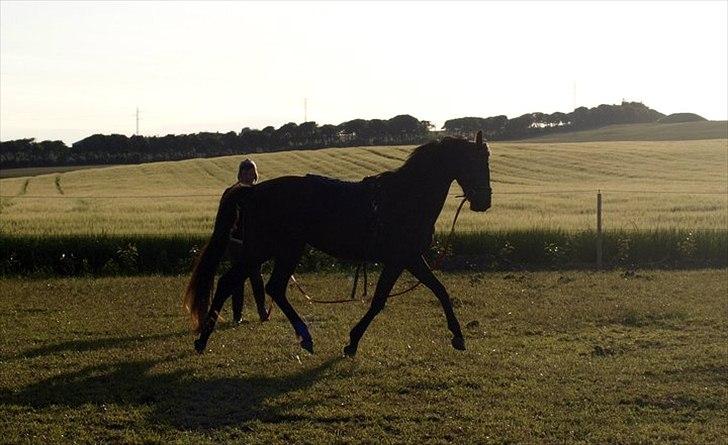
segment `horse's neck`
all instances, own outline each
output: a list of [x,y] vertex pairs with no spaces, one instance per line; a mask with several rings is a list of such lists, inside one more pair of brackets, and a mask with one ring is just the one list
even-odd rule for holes
[[434,157],[430,162],[419,162],[393,172],[390,180],[392,191],[397,197],[400,206],[406,207],[434,223],[442,208],[454,178],[449,167]]

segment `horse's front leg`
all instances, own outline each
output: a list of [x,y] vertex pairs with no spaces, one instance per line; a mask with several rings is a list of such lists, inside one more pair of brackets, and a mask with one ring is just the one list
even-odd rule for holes
[[453,336],[451,343],[454,348],[460,350],[465,350],[465,344],[460,325],[455,315],[449,295],[443,284],[435,276],[423,258],[420,257],[407,267],[411,274],[431,290],[439,300],[443,308],[447,321],[448,327]]
[[364,333],[375,316],[385,307],[386,301],[393,287],[403,270],[402,266],[396,265],[385,265],[380,275],[370,307],[366,313],[350,332],[350,341],[343,351],[346,356],[353,356],[356,354],[359,342]]

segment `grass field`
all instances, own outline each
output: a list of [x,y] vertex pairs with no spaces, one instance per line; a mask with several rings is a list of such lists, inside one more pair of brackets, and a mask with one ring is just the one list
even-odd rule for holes
[[527,139],[526,142],[583,142],[606,141],[666,141],[689,140],[722,139],[728,139],[728,121],[701,121],[699,122],[671,123],[651,123],[615,125],[589,130],[562,133]]
[[[354,360],[339,356],[349,329],[365,310],[361,304],[307,306],[292,290],[292,301],[309,323],[318,351],[313,357],[301,351],[280,311],[266,324],[251,322],[235,328],[223,323],[204,356],[195,356],[178,301],[185,279],[168,277],[39,280],[7,279],[0,281],[0,326],[0,427],[3,443],[115,442],[236,443],[568,443],[720,443],[728,436],[726,367],[728,270],[688,272],[594,273],[559,272],[543,273],[444,274],[442,278],[456,300],[456,311],[465,330],[468,352],[453,351],[440,308],[433,296],[421,290],[393,300],[371,326]],[[312,294],[331,299],[347,285],[345,275],[299,275]]]
[[[604,189],[604,227],[611,230],[725,230],[728,225],[728,139],[690,141],[553,143],[493,143],[491,163],[494,193],[493,208],[484,215],[465,211],[458,224],[458,231],[539,230],[583,231],[595,228],[595,190]],[[124,166],[0,180],[0,194],[14,197],[1,199],[0,235],[124,234],[209,234],[220,193],[232,182],[241,156]],[[367,147],[286,152],[252,155],[259,165],[263,179],[289,174],[315,173],[353,180],[399,166],[411,151],[411,147]],[[459,187],[454,185],[438,224],[441,231],[449,225],[458,202]]]
[[93,169],[112,167],[114,165],[74,165],[70,166],[62,166],[40,167],[15,168],[9,169],[0,169],[0,179],[7,178],[25,177],[36,176],[47,174],[54,174],[80,170]]

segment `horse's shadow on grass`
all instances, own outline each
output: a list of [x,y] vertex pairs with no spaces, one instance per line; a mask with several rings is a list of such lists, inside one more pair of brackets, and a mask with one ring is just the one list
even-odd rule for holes
[[[87,352],[99,350],[106,350],[116,348],[126,348],[137,344],[151,341],[164,340],[186,336],[190,334],[189,330],[181,330],[176,332],[171,332],[151,334],[141,334],[118,337],[93,338],[91,339],[73,340],[37,347],[6,356],[0,356],[0,359],[10,360],[11,359],[29,359],[61,354],[68,353],[72,353]],[[217,331],[222,331],[236,327],[232,325],[224,325],[217,328]]]
[[270,423],[313,418],[292,413],[301,408],[310,408],[315,402],[311,400],[297,402],[288,397],[283,404],[275,400],[291,392],[311,387],[341,358],[332,358],[315,367],[284,376],[270,377],[263,375],[207,378],[194,376],[192,370],[186,369],[163,373],[155,372],[154,367],[174,359],[189,357],[189,353],[163,359],[130,361],[119,363],[90,366],[81,370],[42,380],[15,391],[0,388],[0,399],[3,403],[41,409],[57,406],[79,408],[86,404],[131,406],[152,409],[148,413],[150,424],[166,424],[181,430],[212,430],[229,426],[240,427],[242,423],[252,420]]
[[177,333],[173,333],[157,334],[145,336],[135,335],[120,337],[97,338],[85,340],[71,340],[59,343],[37,347],[16,354],[6,358],[28,359],[68,353],[76,353],[127,347],[136,343],[151,340],[163,340],[188,334],[185,330]]

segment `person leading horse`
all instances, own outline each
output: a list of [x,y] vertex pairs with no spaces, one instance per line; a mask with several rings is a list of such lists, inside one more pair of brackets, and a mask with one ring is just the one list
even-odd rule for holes
[[[473,211],[484,212],[491,207],[489,150],[479,131],[475,142],[449,137],[417,147],[403,165],[396,169],[366,178],[359,182],[346,183],[315,176],[286,176],[263,182],[252,188],[235,190],[221,199],[212,236],[193,272],[185,297],[185,306],[190,313],[194,329],[200,334],[194,343],[197,352],[203,353],[225,300],[231,293],[230,286],[271,258],[275,261],[273,270],[265,289],[289,320],[304,349],[313,352],[313,340],[306,325],[286,298],[287,284],[307,245],[344,260],[378,262],[383,266],[369,310],[351,330],[344,355],[355,356],[361,338],[371,322],[384,306],[395,283],[405,268],[433,292],[442,305],[455,349],[465,350],[465,341],[446,289],[431,271],[423,256],[433,239],[436,222],[453,181],[460,185]],[[221,278],[211,302],[211,293],[214,275],[221,258],[220,247],[226,244],[237,206],[256,210],[243,212],[245,228],[242,257],[238,267],[230,270],[231,279]]]

